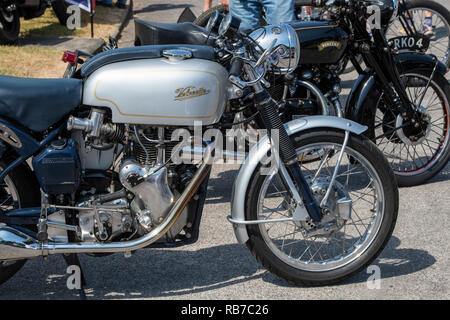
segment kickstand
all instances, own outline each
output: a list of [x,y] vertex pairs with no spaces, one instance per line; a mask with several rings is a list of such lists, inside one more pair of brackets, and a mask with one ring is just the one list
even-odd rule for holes
[[63,257],[66,262],[68,266],[75,265],[79,267],[80,268],[81,282],[81,286],[79,291],[81,300],[87,300],[85,293],[84,287],[86,283],[83,270],[82,269],[78,256],[75,252],[71,254],[63,254]]

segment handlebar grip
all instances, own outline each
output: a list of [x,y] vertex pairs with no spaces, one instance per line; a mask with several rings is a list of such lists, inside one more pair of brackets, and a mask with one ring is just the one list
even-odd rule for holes
[[230,71],[230,75],[238,77],[242,72],[243,66],[244,64],[242,60],[240,59],[235,59],[232,64],[231,67]]

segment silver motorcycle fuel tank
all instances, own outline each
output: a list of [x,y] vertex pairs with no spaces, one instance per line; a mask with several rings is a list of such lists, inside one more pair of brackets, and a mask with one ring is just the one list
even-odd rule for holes
[[189,59],[178,61],[171,61],[166,58],[155,58],[126,61],[109,64],[100,68],[91,74],[85,82],[83,96],[83,104],[93,106],[110,108],[112,112],[112,121],[116,123],[132,123],[153,125],[190,126],[200,120],[204,126],[218,122],[222,115],[227,101],[228,72],[219,64],[212,61],[197,59]]

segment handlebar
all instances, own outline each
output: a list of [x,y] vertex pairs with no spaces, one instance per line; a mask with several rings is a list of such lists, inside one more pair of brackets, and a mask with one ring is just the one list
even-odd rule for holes
[[320,6],[322,5],[324,1],[320,0],[295,0],[295,5],[298,6]]
[[[295,6],[304,6],[323,7],[329,5],[342,5],[346,4],[346,0],[295,0]],[[362,4],[371,5],[375,4],[376,5],[383,5],[383,2],[382,2],[378,0],[354,0],[354,2]]]

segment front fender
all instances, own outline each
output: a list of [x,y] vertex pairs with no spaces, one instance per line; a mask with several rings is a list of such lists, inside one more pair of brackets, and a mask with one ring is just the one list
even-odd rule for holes
[[[403,70],[405,72],[413,69],[428,70],[433,69],[436,63],[432,57],[432,56],[423,53],[413,52],[408,52],[404,53],[398,54],[394,56],[394,60],[400,74]],[[445,75],[447,71],[446,65],[439,61],[437,67],[437,71],[443,75]]]
[[[265,136],[251,149],[239,171],[238,175],[233,185],[231,200],[231,217],[235,220],[245,221],[245,203],[250,180],[258,165],[264,158],[271,147],[269,137]],[[332,128],[351,132],[358,135],[364,132],[368,128],[357,123],[347,119],[329,116],[313,116],[294,120],[284,124],[288,134],[290,136],[299,132],[315,128]],[[245,243],[249,239],[246,226],[242,224],[233,224],[234,232],[239,243]]]

